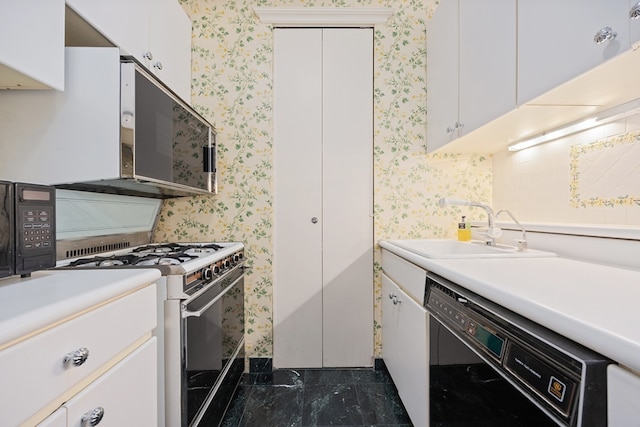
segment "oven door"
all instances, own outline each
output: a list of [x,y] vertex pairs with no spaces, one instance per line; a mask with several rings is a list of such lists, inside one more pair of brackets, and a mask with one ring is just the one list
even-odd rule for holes
[[244,365],[244,267],[237,266],[221,280],[182,304],[181,316],[182,320],[182,412],[183,425],[194,426],[206,421],[203,425],[213,425],[212,419],[222,415],[227,404],[220,405],[227,399],[219,394],[226,390],[224,384],[230,375],[242,375]]

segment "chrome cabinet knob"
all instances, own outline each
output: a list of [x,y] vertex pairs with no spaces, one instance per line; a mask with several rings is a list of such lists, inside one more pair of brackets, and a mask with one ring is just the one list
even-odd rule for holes
[[163,68],[163,66],[161,62],[160,61],[153,63],[153,67],[157,69],[158,70],[162,70]]
[[615,39],[617,35],[617,33],[613,31],[613,29],[612,28],[607,26],[598,31],[594,37],[594,42],[598,44]]
[[315,224],[319,222],[317,221],[319,221],[317,217],[312,217],[311,220],[312,223]]
[[453,125],[455,126],[451,127],[452,126],[447,127],[446,132],[449,134],[451,134],[458,130],[463,128],[464,126],[464,124],[458,121]]
[[402,302],[395,294],[392,299],[393,304],[396,305],[400,304]]
[[90,426],[92,427],[98,425],[101,421],[103,417],[105,412],[103,407],[98,407],[84,414],[81,419],[81,426],[86,427]]
[[66,354],[63,359],[63,363],[65,367],[81,366],[85,363],[89,356],[89,351],[86,347],[82,347],[73,352]]
[[640,18],[640,2],[638,2],[630,9],[629,14],[629,18],[634,20]]
[[146,51],[143,55],[144,58],[148,60],[152,60],[153,58],[153,56],[151,52],[150,51]]

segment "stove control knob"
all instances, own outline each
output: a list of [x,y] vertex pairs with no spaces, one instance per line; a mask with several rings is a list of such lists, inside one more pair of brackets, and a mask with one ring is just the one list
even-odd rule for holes
[[240,259],[240,254],[237,253],[233,255],[233,259],[234,263],[239,261]]
[[213,272],[214,274],[218,274],[220,271],[220,266],[221,265],[217,264],[213,267]]
[[228,258],[227,257],[224,261],[224,268],[228,268],[230,265],[230,259]]
[[204,280],[211,280],[213,277],[213,272],[211,268],[204,268],[202,274]]

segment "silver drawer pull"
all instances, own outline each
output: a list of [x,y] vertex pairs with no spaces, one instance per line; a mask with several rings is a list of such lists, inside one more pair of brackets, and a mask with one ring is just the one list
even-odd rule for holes
[[89,356],[89,351],[86,347],[82,347],[73,352],[69,353],[64,356],[63,363],[65,367],[81,366],[85,363]]
[[92,427],[98,425],[101,421],[104,415],[104,407],[97,407],[91,411],[84,414],[81,419],[81,426],[84,427],[90,426]]

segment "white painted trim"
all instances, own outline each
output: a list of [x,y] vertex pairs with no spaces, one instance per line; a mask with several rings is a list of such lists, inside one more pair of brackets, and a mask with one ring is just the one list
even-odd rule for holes
[[269,24],[275,27],[372,27],[378,24],[385,24],[393,12],[393,8],[379,7],[357,8],[338,7],[336,8],[313,7],[283,8],[279,7],[254,7],[254,12],[262,24]]

